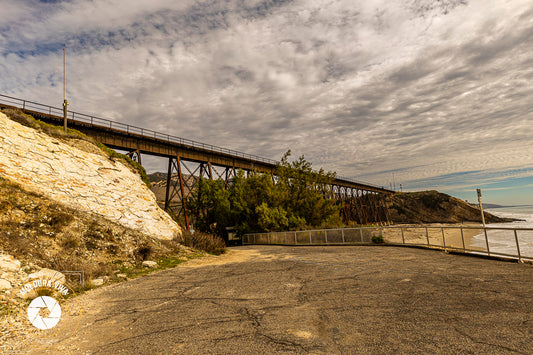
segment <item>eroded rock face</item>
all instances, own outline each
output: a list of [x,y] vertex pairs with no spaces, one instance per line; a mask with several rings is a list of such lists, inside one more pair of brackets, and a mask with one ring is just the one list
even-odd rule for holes
[[20,270],[21,265],[20,261],[14,258],[13,256],[5,254],[0,254],[0,269],[1,271],[12,272],[16,272]]
[[17,123],[0,113],[0,176],[21,184],[25,189],[42,194],[58,202],[83,211],[95,213],[110,220],[160,239],[172,239],[181,236],[181,230],[171,217],[158,207],[155,196],[142,181],[140,177],[119,161],[115,161],[101,154],[92,153],[79,149],[43,133]]

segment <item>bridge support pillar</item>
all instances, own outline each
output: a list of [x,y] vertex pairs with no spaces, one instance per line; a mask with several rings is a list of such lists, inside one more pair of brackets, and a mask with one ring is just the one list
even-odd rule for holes
[[[171,203],[175,196],[179,196],[180,204],[176,215],[179,217],[182,213],[185,221],[185,226],[188,231],[190,229],[189,220],[187,209],[185,201],[186,197],[184,182],[184,178],[182,173],[181,164],[181,157],[170,157],[169,160],[166,189],[165,204],[165,210],[171,210]],[[172,177],[173,173],[176,177],[174,180]]]

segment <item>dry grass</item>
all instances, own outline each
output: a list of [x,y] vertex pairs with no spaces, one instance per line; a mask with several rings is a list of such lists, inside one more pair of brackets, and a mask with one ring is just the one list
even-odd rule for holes
[[81,212],[56,203],[42,196],[25,191],[21,186],[4,179],[0,179],[0,250],[17,258],[26,264],[31,262],[39,266],[61,271],[84,271],[86,279],[107,276],[111,279],[116,278],[116,272],[125,266],[134,268],[144,260],[162,260],[170,258],[179,258],[189,253],[176,241],[160,241],[94,215]]
[[192,234],[189,232],[183,233],[183,244],[189,247],[199,250],[204,251],[211,254],[218,255],[222,254],[226,251],[226,247],[225,243],[223,239],[217,236],[205,233],[200,232],[196,232]]

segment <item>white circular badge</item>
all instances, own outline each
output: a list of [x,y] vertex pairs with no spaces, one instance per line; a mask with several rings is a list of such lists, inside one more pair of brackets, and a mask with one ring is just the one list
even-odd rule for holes
[[[32,300],[29,306],[27,311],[28,317],[33,326],[39,329],[44,330],[50,329],[57,325],[61,317],[61,308],[58,302],[54,298],[47,296],[41,296]],[[43,317],[39,314],[43,308],[47,309],[49,313],[47,317]]]

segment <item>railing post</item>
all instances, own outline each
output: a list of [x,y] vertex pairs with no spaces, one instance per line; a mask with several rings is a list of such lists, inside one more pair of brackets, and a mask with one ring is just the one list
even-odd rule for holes
[[311,231],[308,232],[309,236],[309,244],[312,244],[312,238]]
[[270,246],[270,233],[267,233],[267,242]]
[[325,243],[328,244],[327,235],[327,230],[324,230],[325,236]]
[[362,228],[359,228],[360,234],[361,243],[364,243],[363,232],[362,233]]
[[446,252],[446,245],[445,238],[444,227],[441,227],[442,236],[443,240],[443,247]]
[[401,225],[400,229],[401,227],[402,242],[403,245],[405,245],[405,240],[403,228]]
[[431,245],[430,244],[429,240],[428,227],[426,226],[425,228],[426,232],[427,246]]
[[519,243],[517,235],[517,231],[518,230],[514,229],[514,233],[517,249],[518,255],[518,259],[520,263],[521,261],[521,255],[520,250]]
[[345,229],[341,228],[342,238],[342,243],[345,244],[345,239],[344,230]]
[[297,239],[296,230],[294,233],[294,242],[296,246],[297,243]]
[[488,237],[486,228],[484,226],[483,230],[484,228],[484,233],[485,237],[486,245],[488,256],[492,255],[490,253],[490,252],[488,240]]
[[461,225],[461,236],[462,240],[463,252],[466,253],[466,250],[464,238],[463,228]]

